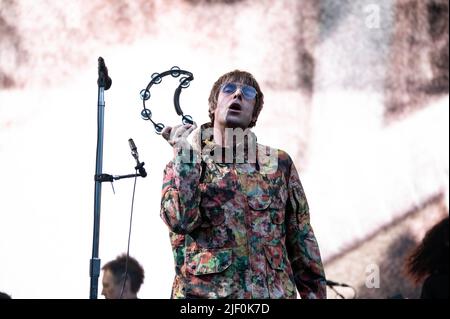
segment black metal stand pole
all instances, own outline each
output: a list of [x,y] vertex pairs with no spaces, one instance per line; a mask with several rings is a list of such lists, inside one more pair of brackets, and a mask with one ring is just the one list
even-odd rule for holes
[[[95,176],[99,176],[102,174],[103,152],[104,118],[104,109],[105,105],[104,96],[104,91],[110,88],[111,84],[111,79],[109,78],[107,69],[104,63],[103,58],[99,57],[98,62],[98,72],[99,76],[97,81],[98,87],[98,99],[97,138],[96,163]],[[101,197],[101,181],[96,178],[95,179],[94,217],[93,236],[92,257],[90,261],[90,299],[97,299],[98,291],[98,279],[100,272],[99,245],[100,219]]]

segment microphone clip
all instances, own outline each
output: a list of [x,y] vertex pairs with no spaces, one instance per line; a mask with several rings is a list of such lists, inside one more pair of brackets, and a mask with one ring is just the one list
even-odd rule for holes
[[[139,172],[139,174],[116,175],[104,174],[99,174],[94,176],[95,181],[100,183],[105,182],[111,182],[111,183],[116,180],[127,178],[137,177],[140,176],[144,178],[148,175],[144,167],[145,163],[139,161],[139,156],[136,145],[135,145],[133,140],[130,138],[129,140],[129,144],[133,158],[136,160],[136,164],[135,168],[136,172]],[[114,187],[113,190],[114,192]]]
[[137,160],[138,163],[136,167],[135,166],[135,171],[136,169],[139,173],[139,177],[140,176],[144,178],[147,176],[147,172],[146,172],[144,167],[145,163],[143,162],[139,162],[139,160]]

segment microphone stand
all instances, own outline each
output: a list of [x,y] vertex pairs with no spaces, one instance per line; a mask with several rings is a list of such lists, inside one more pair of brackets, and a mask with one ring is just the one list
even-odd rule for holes
[[118,180],[126,178],[140,177],[138,176],[145,177],[146,175],[146,173],[142,173],[143,166],[146,163],[141,162],[143,163],[140,163],[142,166],[140,169],[136,165],[135,169],[140,171],[139,172],[139,174],[132,174],[120,175],[100,174],[95,176],[95,181],[102,182],[113,182],[114,180]]
[[98,279],[100,272],[99,245],[100,218],[101,198],[101,181],[97,179],[97,176],[101,175],[103,159],[103,146],[104,124],[104,109],[105,105],[104,96],[104,91],[108,89],[111,85],[111,80],[108,81],[108,76],[106,67],[104,63],[103,58],[99,57],[98,62],[98,78],[97,82],[98,86],[98,97],[97,136],[96,160],[95,179],[94,210],[93,241],[92,252],[92,257],[90,261],[90,299],[97,299],[98,289]]
[[95,184],[94,209],[93,241],[92,252],[92,257],[90,261],[90,299],[97,299],[98,291],[98,278],[100,273],[99,244],[100,222],[101,194],[102,182],[112,182],[119,179],[128,178],[139,176],[146,177],[147,174],[144,168],[144,162],[139,162],[138,158],[135,157],[137,165],[134,169],[140,173],[138,174],[132,174],[115,176],[102,173],[103,153],[104,121],[104,109],[105,105],[104,96],[104,91],[109,89],[112,83],[111,79],[108,75],[108,71],[105,65],[103,58],[99,56],[98,63],[98,78],[97,82],[98,86],[98,108],[97,131],[96,167],[94,176]]
[[[92,257],[90,265],[91,284],[90,295],[90,299],[97,299],[98,291],[98,279],[100,271],[100,259],[98,258],[99,242],[100,211],[101,189],[101,182],[112,182],[120,179],[138,177],[138,176],[145,177],[147,176],[144,166],[145,162],[140,162],[134,169],[140,173],[138,174],[114,175],[100,173],[95,175],[95,192],[94,215],[94,231]],[[101,167],[101,160],[97,162],[97,168]],[[96,157],[101,159],[101,151],[100,156]]]

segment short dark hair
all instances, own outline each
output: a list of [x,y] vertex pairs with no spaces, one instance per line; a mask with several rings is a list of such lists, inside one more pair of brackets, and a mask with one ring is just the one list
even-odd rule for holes
[[245,71],[235,70],[223,75],[215,82],[211,90],[210,95],[208,100],[209,104],[209,116],[213,125],[214,123],[214,113],[217,106],[218,96],[222,85],[227,82],[232,81],[240,82],[241,83],[252,86],[256,89],[257,93],[253,115],[252,121],[250,122],[249,127],[255,126],[258,117],[263,107],[264,101],[264,95],[262,92],[258,83],[251,73]]
[[[144,280],[144,269],[134,257],[128,256],[128,261],[127,274],[129,278],[130,282],[131,289],[133,293],[137,293]],[[122,254],[115,259],[105,264],[102,268],[102,270],[109,270],[113,274],[116,279],[116,282],[120,282],[122,280],[126,270],[127,256],[126,254]]]

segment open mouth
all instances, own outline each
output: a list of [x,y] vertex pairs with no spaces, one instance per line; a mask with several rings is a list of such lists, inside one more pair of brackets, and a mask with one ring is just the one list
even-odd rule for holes
[[234,103],[229,106],[229,110],[234,111],[241,111],[241,109],[242,109],[240,104],[236,103]]

